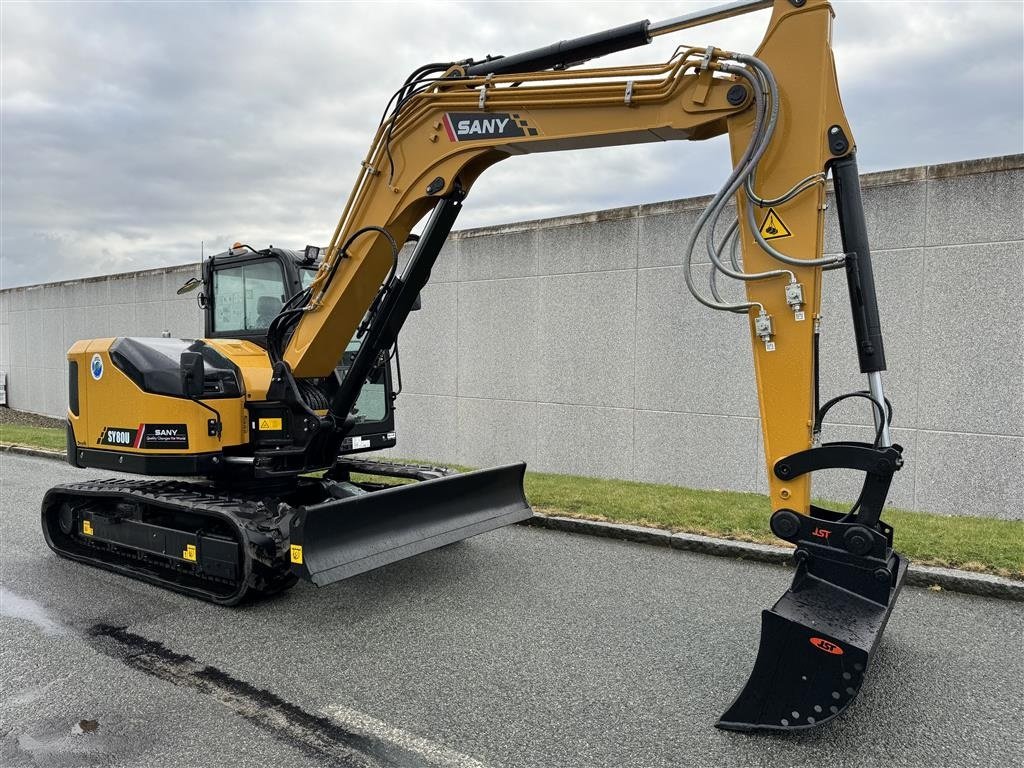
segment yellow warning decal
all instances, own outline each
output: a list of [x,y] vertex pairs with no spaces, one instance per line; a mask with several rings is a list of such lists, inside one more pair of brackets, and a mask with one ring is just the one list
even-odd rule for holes
[[82,524],[82,532],[84,535],[93,536],[93,528],[90,520],[86,519],[83,519]]
[[182,554],[182,558],[188,561],[192,562],[196,562],[197,558],[197,552],[195,544],[187,544]]
[[303,549],[302,545],[291,544],[290,547],[290,557],[291,563],[298,564],[303,564]]
[[759,229],[760,234],[766,240],[788,237],[792,236],[792,233],[784,223],[773,208],[770,207]]
[[258,429],[261,431],[279,431],[283,429],[282,418],[260,418],[258,424]]

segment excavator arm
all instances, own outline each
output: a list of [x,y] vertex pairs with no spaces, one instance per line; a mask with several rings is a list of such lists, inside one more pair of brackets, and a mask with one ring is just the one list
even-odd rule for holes
[[[354,404],[360,382],[392,344],[468,194],[486,168],[515,155],[649,142],[729,137],[734,169],[681,247],[689,292],[709,308],[746,318],[752,343],[774,532],[795,545],[798,570],[792,589],[763,617],[762,643],[751,680],[718,725],[739,730],[805,728],[829,719],[852,701],[900,587],[907,564],[892,551],[892,530],[878,519],[893,474],[903,464],[899,447],[890,445],[889,412],[879,375],[885,366],[851,130],[840,102],[830,41],[833,9],[823,0],[736,3],[655,24],[646,21],[514,56],[440,66],[415,73],[398,93],[373,142],[304,307],[297,308],[277,367],[281,378],[322,376],[339,356],[339,341],[363,332],[366,339],[349,377],[332,396],[331,411],[342,417]],[[846,271],[862,372],[868,375],[868,388],[850,393],[869,402],[877,430],[873,442],[820,444],[821,422],[831,405],[818,403],[818,338],[823,275],[830,270]],[[709,47],[680,49],[662,65],[565,70],[582,59],[646,43],[654,36],[768,6],[774,7],[763,42],[752,56]],[[839,468],[864,471],[865,489],[848,515],[821,509],[810,503],[812,471]],[[832,171],[845,253],[824,254],[826,177]],[[397,271],[398,249],[416,223],[430,211],[430,218],[404,273]],[[712,261],[710,284],[692,265],[702,249]],[[745,299],[725,299],[724,280],[743,283]],[[723,213],[736,219],[722,233]]]

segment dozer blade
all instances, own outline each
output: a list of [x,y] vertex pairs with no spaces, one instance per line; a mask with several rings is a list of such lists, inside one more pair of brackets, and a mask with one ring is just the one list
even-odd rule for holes
[[299,508],[292,522],[290,535],[292,571],[295,575],[322,586],[498,528],[530,518],[533,514],[523,491],[524,463],[438,478]]
[[907,565],[904,558],[893,554],[891,564],[892,581],[890,587],[875,593],[872,600],[811,573],[803,566],[799,567],[792,586],[771,609],[763,611],[760,643],[754,668],[743,690],[716,725],[722,729],[743,731],[764,730],[786,731],[812,728],[834,718],[849,706],[861,688],[869,663],[882,634],[904,579]]

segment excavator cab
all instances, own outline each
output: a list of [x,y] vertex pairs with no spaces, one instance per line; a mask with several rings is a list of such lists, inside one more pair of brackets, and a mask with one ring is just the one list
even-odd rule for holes
[[[232,247],[205,260],[202,265],[202,279],[191,278],[178,291],[182,294],[203,286],[196,299],[204,312],[204,338],[239,339],[249,341],[265,349],[267,345],[267,333],[271,323],[287,301],[311,284],[320,265],[320,249],[312,247],[299,251],[271,246],[261,251],[236,242]],[[390,365],[382,365],[371,371],[364,383],[353,411],[355,425],[343,440],[339,456],[383,450],[396,446],[394,403],[397,396]],[[349,342],[336,369],[339,379],[344,379],[361,344],[359,337]],[[364,469],[387,469],[381,463]]]

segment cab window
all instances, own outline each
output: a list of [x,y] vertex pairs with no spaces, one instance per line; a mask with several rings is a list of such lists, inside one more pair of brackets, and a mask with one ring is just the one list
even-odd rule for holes
[[[384,421],[388,414],[388,403],[386,385],[383,369],[377,368],[363,385],[354,408],[356,423]],[[343,379],[348,372],[362,341],[354,338],[347,346],[338,370]]]
[[300,280],[302,289],[308,288],[312,283],[317,274],[319,265],[311,267],[306,267],[304,266],[299,269]]
[[274,317],[278,314],[286,297],[283,271],[278,261],[258,261],[225,268],[214,268],[214,331],[266,331]]

